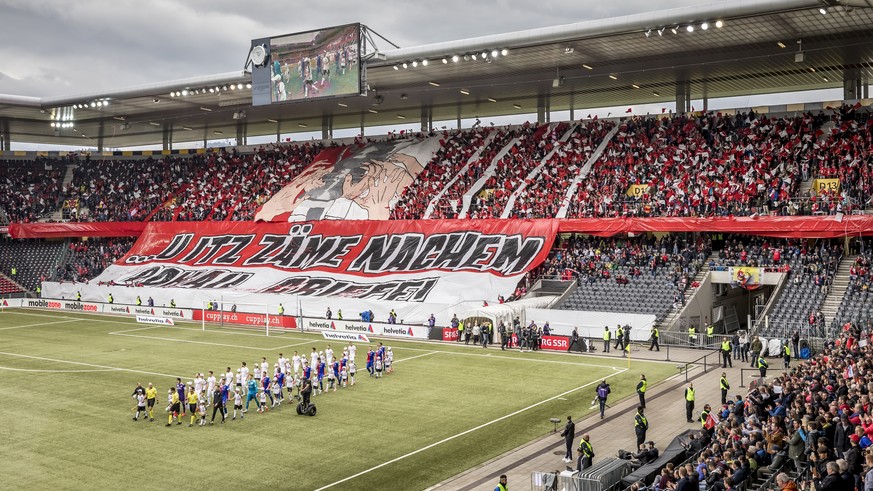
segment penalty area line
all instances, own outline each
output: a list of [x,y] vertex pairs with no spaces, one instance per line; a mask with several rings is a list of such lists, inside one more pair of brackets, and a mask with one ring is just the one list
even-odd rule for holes
[[[343,483],[391,464],[415,455],[455,439],[522,413],[590,386],[597,383],[600,383],[601,379],[599,379],[567,391],[495,419],[423,447],[350,476],[314,490],[321,491]],[[607,378],[621,374],[629,369],[625,368],[617,372],[606,377]]]
[[183,376],[167,374],[131,369],[101,365],[52,358],[6,352],[0,351],[0,355],[30,359],[32,359],[62,363],[106,369],[108,371],[121,371],[172,378],[187,378]]
[[58,321],[48,322],[32,324],[6,327],[0,328],[0,331],[16,329],[29,328],[33,327],[53,325],[57,324],[74,322],[85,321],[85,319],[70,319]]

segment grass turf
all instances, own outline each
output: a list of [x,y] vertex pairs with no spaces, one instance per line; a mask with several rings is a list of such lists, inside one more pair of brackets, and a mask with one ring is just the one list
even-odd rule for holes
[[[631,371],[619,360],[541,352],[521,353],[430,342],[383,341],[393,347],[396,371],[378,381],[368,377],[364,368],[366,346],[358,345],[358,385],[313,397],[319,412],[315,418],[298,416],[291,405],[263,414],[250,410],[245,419],[207,427],[166,426],[165,397],[175,377],[213,370],[218,374],[245,361],[251,366],[265,355],[272,366],[281,351],[289,358],[295,350],[302,355],[330,344],[340,354],[342,344],[324,340],[319,333],[294,333],[267,337],[260,333],[216,328],[203,331],[193,323],[173,328],[136,324],[133,319],[81,314],[59,314],[40,311],[8,310],[0,314],[0,400],[3,406],[0,416],[0,472],[9,488],[91,489],[177,479],[179,470],[200,468],[210,471],[196,478],[198,486],[238,482],[242,475],[249,488],[317,489],[344,480],[330,489],[423,489],[553,430],[548,418],[572,414],[576,420],[588,414],[597,382],[608,375],[613,391],[612,401],[631,394],[641,372],[653,383],[672,375],[675,369],[671,364],[635,362]],[[156,384],[159,399],[154,422],[133,421],[131,393],[137,382]]]

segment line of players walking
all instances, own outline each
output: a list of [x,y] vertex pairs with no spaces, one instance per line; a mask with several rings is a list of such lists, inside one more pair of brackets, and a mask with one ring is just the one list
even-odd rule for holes
[[[190,415],[189,427],[212,425],[218,415],[222,424],[230,417],[229,404],[233,404],[232,420],[243,419],[253,401],[258,413],[265,413],[293,399],[300,400],[307,406],[311,396],[356,385],[357,366],[355,361],[357,348],[351,341],[338,358],[329,344],[322,352],[313,347],[309,357],[299,355],[297,351],[288,359],[281,352],[271,368],[265,356],[250,369],[245,360],[235,372],[229,367],[217,377],[213,371],[208,371],[208,376],[198,372],[186,385],[181,378],[176,378],[176,384],[168,389],[166,402],[167,426],[183,424],[183,418]],[[154,421],[154,408],[159,402],[157,389],[151,382],[145,387],[138,383],[131,396],[136,401],[134,421],[143,420]],[[385,374],[393,372],[393,351],[379,342],[377,347],[370,346],[366,354],[366,369],[370,377],[381,378]],[[211,417],[207,422],[208,408],[212,408]]]

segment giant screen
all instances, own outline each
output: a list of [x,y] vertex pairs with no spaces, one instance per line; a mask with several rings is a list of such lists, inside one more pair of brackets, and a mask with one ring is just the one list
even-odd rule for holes
[[[253,91],[253,103],[257,105],[338,96],[357,95],[361,92],[362,79],[360,59],[360,24],[353,24],[269,38],[268,56],[263,66],[255,68],[259,76],[253,73],[253,80],[260,81],[259,90]],[[269,78],[269,98],[264,94]]]

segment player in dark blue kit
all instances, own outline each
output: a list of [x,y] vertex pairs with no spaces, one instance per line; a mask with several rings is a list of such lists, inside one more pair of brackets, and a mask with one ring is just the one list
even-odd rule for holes
[[285,386],[285,375],[283,372],[279,371],[276,375],[276,381],[278,382],[280,389],[278,397],[279,401],[280,401],[284,400],[283,393],[281,389]]
[[323,358],[319,358],[317,369],[317,379],[318,393],[321,394],[324,389],[323,380],[325,373],[326,365]]
[[270,391],[271,386],[271,382],[270,378],[266,372],[264,372],[262,380],[262,386],[264,391],[269,398],[271,403],[271,404],[275,402]]
[[371,346],[367,353],[366,368],[371,378],[374,374],[374,369],[373,367],[375,354]]

